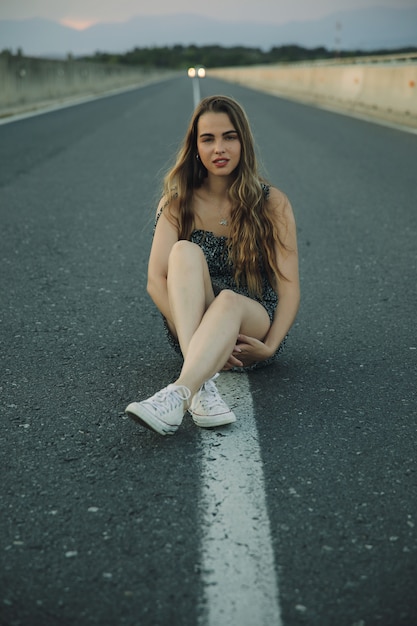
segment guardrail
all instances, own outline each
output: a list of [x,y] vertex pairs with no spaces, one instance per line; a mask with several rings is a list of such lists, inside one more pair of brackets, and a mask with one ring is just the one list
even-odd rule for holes
[[310,65],[353,65],[369,63],[376,64],[383,64],[401,62],[410,62],[415,61],[417,64],[417,52],[410,53],[401,53],[381,55],[372,55],[352,57],[341,57],[337,56],[333,58],[311,61],[302,61],[295,63],[291,63],[291,65],[305,64]]

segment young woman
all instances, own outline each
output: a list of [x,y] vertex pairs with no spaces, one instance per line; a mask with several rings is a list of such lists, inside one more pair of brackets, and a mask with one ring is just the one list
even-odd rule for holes
[[224,96],[212,96],[202,100],[194,112],[175,165],[165,178],[163,198],[158,206],[154,236],[148,267],[148,292],[163,317],[171,343],[179,348],[183,356],[183,365],[177,380],[146,400],[129,404],[125,412],[136,421],[162,435],[175,434],[187,409],[197,425],[205,428],[233,423],[236,417],[219,395],[214,380],[220,370],[247,369],[267,364],[275,359],[296,316],[300,303],[296,227],[290,203],[282,192],[266,183],[258,173],[253,138],[245,112],[235,100]]

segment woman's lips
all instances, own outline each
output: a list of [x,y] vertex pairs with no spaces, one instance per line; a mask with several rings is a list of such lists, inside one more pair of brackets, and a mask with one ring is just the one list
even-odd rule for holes
[[228,159],[223,158],[221,159],[217,159],[213,161],[213,164],[217,167],[223,167],[227,165],[229,161]]

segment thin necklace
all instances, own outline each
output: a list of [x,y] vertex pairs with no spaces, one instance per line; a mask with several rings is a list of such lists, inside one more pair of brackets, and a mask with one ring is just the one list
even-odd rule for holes
[[223,211],[227,209],[223,209],[218,206],[216,202],[213,202],[211,198],[209,198],[210,203],[216,207],[219,217],[219,225],[226,226],[230,225],[229,224],[229,219],[223,215]]
[[224,226],[228,226],[229,223],[228,218],[223,216],[222,214],[222,210],[219,208],[218,210],[220,218],[219,223],[220,225]]

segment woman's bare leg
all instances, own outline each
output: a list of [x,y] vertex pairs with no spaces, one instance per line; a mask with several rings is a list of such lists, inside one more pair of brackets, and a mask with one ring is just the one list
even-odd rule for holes
[[206,310],[214,299],[214,295],[206,261],[202,250],[195,244],[189,241],[181,240],[175,244],[170,254],[167,279],[168,297],[176,334],[184,357],[186,355],[191,338],[198,327]]
[[240,332],[261,339],[266,335],[270,325],[270,321],[267,313],[263,307],[257,302],[228,290],[223,290],[213,301],[205,313],[200,324],[191,338],[180,375],[175,384],[187,386],[193,395],[206,380],[222,369],[233,350]]
[[187,241],[179,241],[174,246],[170,254],[167,281],[169,300],[172,318],[184,358],[184,362],[179,378],[174,384],[188,386],[193,396],[204,382],[221,370],[232,352],[240,332],[261,339],[266,335],[270,325],[270,321],[266,310],[257,302],[228,290],[224,290],[215,298],[206,261],[203,253],[197,245]]

